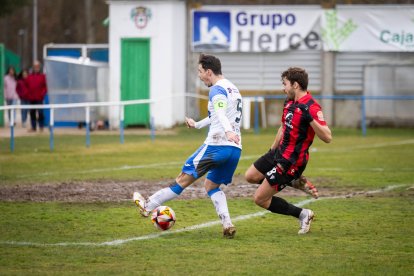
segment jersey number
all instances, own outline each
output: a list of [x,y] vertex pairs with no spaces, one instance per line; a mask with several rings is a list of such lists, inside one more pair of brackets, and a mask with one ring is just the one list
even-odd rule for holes
[[242,114],[242,103],[241,99],[237,99],[237,109],[236,109],[239,113],[240,111],[240,116],[238,117],[236,117],[235,122],[238,123],[240,122]]

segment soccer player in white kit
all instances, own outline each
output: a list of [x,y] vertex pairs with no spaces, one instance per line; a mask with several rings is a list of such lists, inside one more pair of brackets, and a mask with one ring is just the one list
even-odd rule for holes
[[201,54],[199,58],[198,75],[201,81],[210,88],[208,106],[208,116],[202,120],[197,122],[190,118],[186,118],[186,123],[189,128],[201,128],[209,126],[209,131],[205,142],[186,160],[181,172],[171,186],[160,190],[147,199],[137,192],[134,192],[133,199],[143,216],[148,216],[150,212],[162,204],[179,196],[183,190],[207,173],[204,184],[207,193],[214,205],[223,226],[223,237],[228,238],[233,238],[236,230],[231,220],[224,192],[219,189],[221,184],[230,184],[241,154],[242,149],[240,128],[242,111],[242,98],[237,87],[223,76],[221,70],[221,62],[216,56]]

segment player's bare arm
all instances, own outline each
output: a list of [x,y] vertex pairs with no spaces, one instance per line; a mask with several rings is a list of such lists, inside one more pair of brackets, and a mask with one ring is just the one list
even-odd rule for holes
[[240,142],[240,138],[239,135],[238,135],[232,131],[227,131],[226,133],[226,137],[228,141],[231,141],[237,144],[241,143]]
[[185,120],[185,122],[188,128],[195,128],[195,121],[191,118],[186,117]]
[[327,125],[321,125],[317,120],[313,120],[317,117],[316,116],[320,117],[319,116],[323,119],[323,115],[321,111],[320,110],[320,114],[321,115],[315,115],[315,118],[311,115],[309,108],[305,105],[301,103],[298,107],[302,110],[304,118],[308,121],[310,125],[313,129],[315,133],[320,139],[326,143],[330,143],[332,139],[332,136],[331,131]]
[[283,135],[283,126],[281,122],[281,125],[278,130],[273,143],[271,147],[272,150],[277,148]]
[[316,120],[313,120],[310,124],[313,129],[314,130],[316,135],[323,141],[326,143],[330,143],[332,139],[332,135],[331,131],[327,125],[323,126],[319,124]]
[[210,125],[211,122],[209,117],[207,117],[200,121],[196,122],[194,119],[186,117],[185,120],[185,122],[188,128],[195,128],[200,129],[208,125]]

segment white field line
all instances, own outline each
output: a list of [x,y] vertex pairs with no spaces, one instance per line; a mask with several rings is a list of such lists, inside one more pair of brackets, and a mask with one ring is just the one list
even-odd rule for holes
[[357,145],[348,147],[338,148],[333,149],[328,146],[329,147],[324,147],[323,149],[319,149],[315,147],[310,147],[310,152],[346,152],[355,150],[366,149],[372,149],[391,146],[396,146],[414,144],[414,139],[410,139],[408,140],[404,140],[392,142],[382,143],[373,144],[361,145]]
[[[20,175],[16,178],[29,178],[35,176],[44,176],[60,174],[85,174],[101,172],[114,171],[141,169],[151,168],[160,166],[167,167],[174,166],[178,166],[183,164],[183,162],[167,162],[165,163],[157,163],[138,165],[127,165],[119,167],[107,168],[100,168],[96,169],[75,171],[59,172],[47,172],[35,174]],[[347,152],[352,150],[367,149],[378,148],[383,147],[403,145],[410,144],[414,144],[414,139],[409,139],[411,140],[406,140],[386,143],[382,143],[367,145],[362,145],[351,147],[335,149],[324,148],[322,149],[315,148],[311,148],[311,153],[326,152]],[[249,160],[256,159],[260,157],[260,155],[250,155],[246,156],[243,156],[239,159],[244,160]],[[332,170],[339,171],[344,170],[341,168],[333,168]],[[374,171],[383,171],[383,168],[375,168]]]
[[105,168],[86,170],[59,172],[48,172],[36,174],[30,174],[18,176],[18,178],[25,178],[35,176],[44,176],[60,174],[84,174],[100,172],[114,171],[118,171],[136,169],[142,169],[156,167],[161,166],[165,167],[170,166],[175,166],[180,164],[184,164],[181,162],[169,162],[165,163],[154,163],[150,164],[140,165],[131,166],[127,165],[119,167],[109,168]]
[[[59,247],[64,246],[84,246],[88,247],[103,246],[116,246],[125,244],[133,241],[146,240],[158,238],[166,235],[170,235],[178,233],[187,232],[222,224],[220,221],[212,221],[204,223],[183,228],[156,233],[140,236],[124,239],[120,239],[104,242],[97,243],[91,242],[69,242],[49,243],[45,243],[10,241],[0,241],[0,245],[32,246],[45,247],[55,246]],[[347,195],[327,197],[321,197],[318,199],[309,199],[301,201],[295,204],[296,206],[301,207],[310,203],[317,201],[330,199],[347,198],[353,197],[357,195],[364,194],[372,194],[385,192],[393,190],[408,185],[392,185],[381,189],[364,192],[353,193]],[[262,216],[270,213],[268,210],[263,211],[245,215],[241,215],[236,217],[232,219],[233,222],[245,220],[260,216]]]

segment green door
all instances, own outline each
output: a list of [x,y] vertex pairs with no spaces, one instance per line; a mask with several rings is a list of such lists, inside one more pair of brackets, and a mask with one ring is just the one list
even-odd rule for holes
[[[121,101],[143,99],[149,99],[150,62],[150,43],[149,39],[134,38],[132,39],[121,39]],[[138,105],[131,105],[125,106],[124,121],[125,126],[148,126],[150,121],[149,110],[149,104],[140,104]]]

